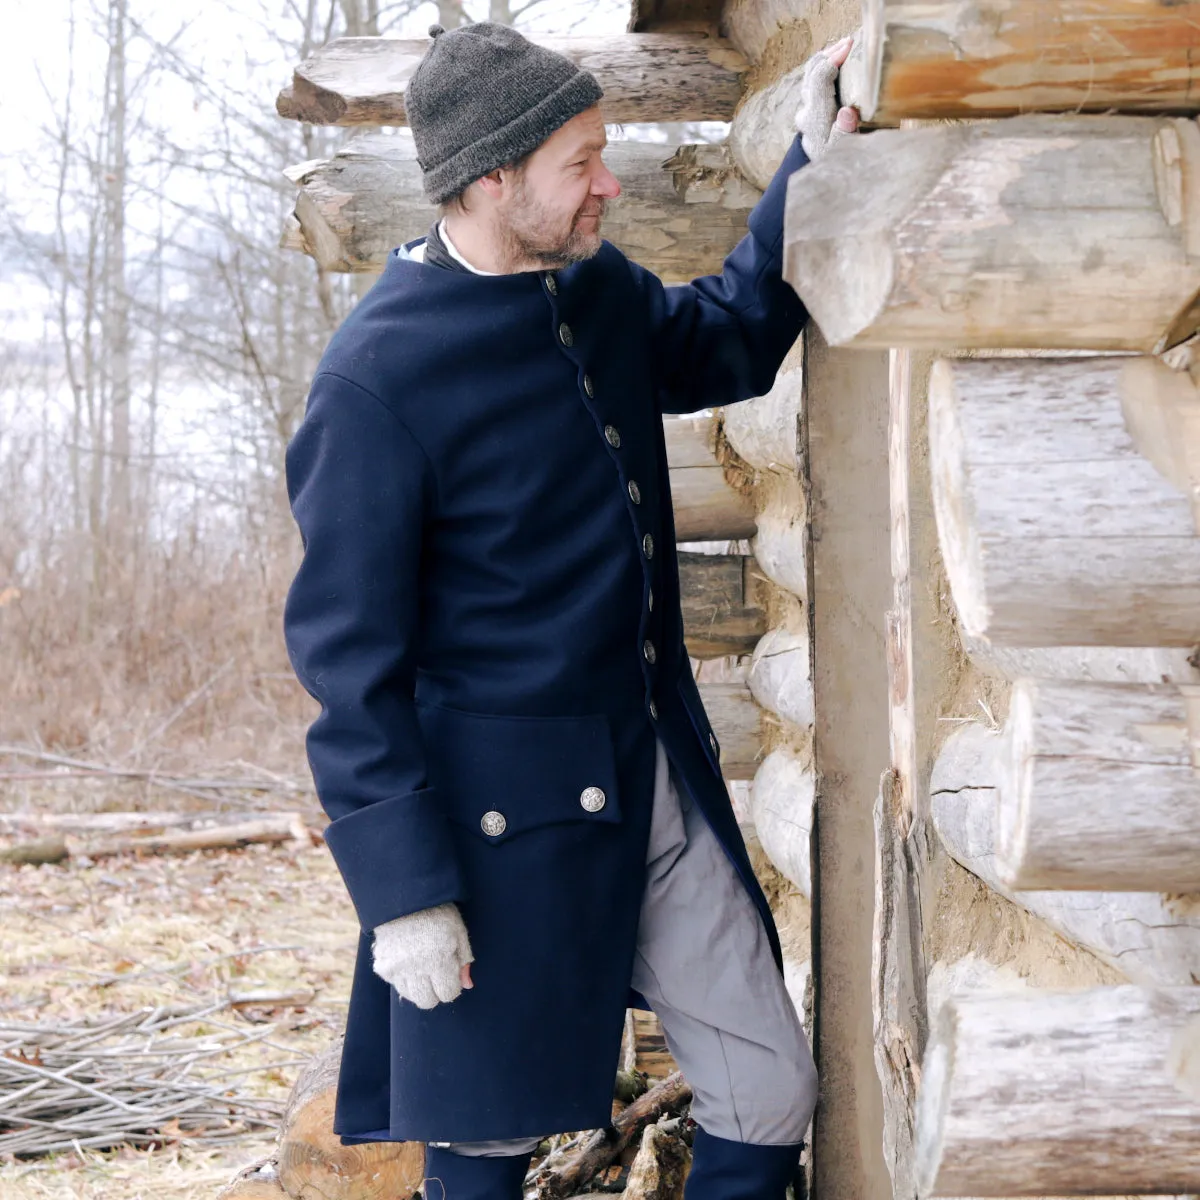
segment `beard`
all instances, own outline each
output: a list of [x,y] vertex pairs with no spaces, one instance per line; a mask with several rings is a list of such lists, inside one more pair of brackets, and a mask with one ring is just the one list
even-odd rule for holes
[[[522,180],[501,228],[510,262],[535,262],[539,269],[560,269],[593,257],[599,252],[602,242],[600,227],[607,208],[604,198],[592,198],[568,219],[529,193]],[[587,233],[579,227],[586,218],[597,218],[596,230]]]

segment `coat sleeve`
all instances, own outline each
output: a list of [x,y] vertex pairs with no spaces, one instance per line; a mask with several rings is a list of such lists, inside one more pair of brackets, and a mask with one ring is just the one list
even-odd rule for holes
[[300,681],[322,707],[306,743],[319,799],[331,821],[325,836],[364,929],[445,902],[463,899],[464,889],[447,821],[427,780],[425,759],[413,701],[423,533],[436,497],[436,483],[428,459],[402,422],[373,394],[334,374],[324,373],[315,378],[305,418],[287,453],[288,492],[305,552],[287,600],[284,621],[287,650]]
[[702,277],[682,286],[665,286],[652,273],[634,265],[635,279],[647,308],[658,404],[663,413],[686,413],[745,400],[769,392],[782,361],[803,329],[808,313],[791,287],[781,277],[787,182],[792,173],[809,163],[797,137],[772,181],[749,217],[749,232],[726,258],[721,274]]

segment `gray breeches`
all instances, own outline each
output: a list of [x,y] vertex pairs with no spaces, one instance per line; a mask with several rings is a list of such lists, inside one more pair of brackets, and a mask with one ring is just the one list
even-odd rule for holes
[[[817,1100],[817,1079],[810,1047],[771,953],[766,931],[755,907],[699,809],[676,783],[663,748],[659,743],[646,885],[631,984],[646,998],[661,1021],[667,1044],[694,1093],[692,1116],[707,1133],[729,1140],[760,1145],[782,1145],[803,1142]],[[475,1157],[509,1156],[529,1152],[540,1139],[516,1141],[451,1144],[452,1152]]]

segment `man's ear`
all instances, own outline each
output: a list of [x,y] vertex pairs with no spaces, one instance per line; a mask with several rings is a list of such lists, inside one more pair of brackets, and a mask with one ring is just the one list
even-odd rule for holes
[[502,167],[483,177],[477,183],[489,198],[494,200],[499,198],[503,190],[505,173]]

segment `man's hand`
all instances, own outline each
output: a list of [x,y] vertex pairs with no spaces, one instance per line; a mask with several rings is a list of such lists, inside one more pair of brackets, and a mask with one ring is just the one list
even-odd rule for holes
[[392,985],[402,999],[408,999],[420,1009],[432,1009],[439,1003],[449,1003],[456,999],[464,988],[471,989],[470,965],[473,957],[466,929],[456,904],[447,903],[387,922],[375,928],[373,943],[373,965],[375,973]]
[[847,37],[813,56],[807,64],[801,87],[802,100],[795,119],[796,128],[801,135],[802,145],[811,162],[815,161],[840,139],[858,130],[859,114],[853,107],[837,108],[836,79],[853,46],[853,37]]

